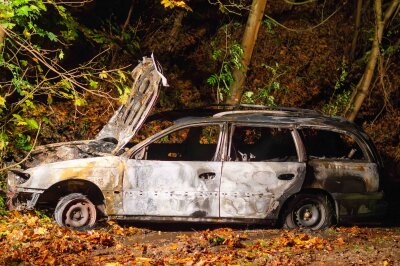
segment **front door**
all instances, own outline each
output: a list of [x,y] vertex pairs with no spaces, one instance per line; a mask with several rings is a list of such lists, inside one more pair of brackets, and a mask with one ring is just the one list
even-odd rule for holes
[[229,148],[229,154],[230,160],[223,163],[220,193],[220,213],[221,217],[239,218],[265,218],[267,215],[278,207],[281,197],[298,192],[300,189],[305,177],[305,163],[299,162],[298,155],[292,132],[289,128],[281,128],[263,127],[248,125],[237,125],[232,127]]
[[144,147],[142,159],[130,159],[127,164],[127,170],[123,185],[124,193],[124,212],[128,215],[173,216],[200,218],[205,217],[219,217],[219,189],[222,164],[218,157],[219,144],[221,137],[221,125],[199,125],[181,128],[162,136]]

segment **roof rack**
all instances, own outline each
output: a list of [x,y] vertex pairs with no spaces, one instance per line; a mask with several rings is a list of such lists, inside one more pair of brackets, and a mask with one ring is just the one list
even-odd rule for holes
[[230,111],[224,111],[214,114],[213,117],[220,117],[229,115],[240,114],[261,114],[280,115],[286,115],[289,113],[285,111],[263,110],[232,110]]

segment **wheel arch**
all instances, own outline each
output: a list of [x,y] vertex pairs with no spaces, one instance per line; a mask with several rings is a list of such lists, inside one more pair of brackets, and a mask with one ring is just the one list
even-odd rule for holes
[[90,200],[97,206],[106,204],[104,203],[105,198],[103,193],[97,185],[90,181],[79,179],[71,179],[62,181],[56,183],[51,186],[43,193],[40,196],[37,204],[42,207],[46,207],[55,208],[59,199],[69,194],[74,193],[80,193],[86,196]]
[[327,191],[322,189],[316,188],[305,188],[307,189],[303,189],[287,198],[280,209],[279,210],[278,221],[280,222],[281,221],[283,217],[282,216],[290,203],[299,195],[302,194],[313,194],[318,195],[316,194],[322,195],[320,194],[325,195],[334,207],[334,215],[335,213],[334,219],[335,223],[339,223],[339,207],[337,202],[331,194]]

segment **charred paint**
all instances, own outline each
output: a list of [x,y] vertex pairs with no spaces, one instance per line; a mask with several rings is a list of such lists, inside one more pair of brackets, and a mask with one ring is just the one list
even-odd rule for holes
[[[233,217],[264,218],[281,204],[282,196],[287,197],[286,193],[293,194],[300,190],[304,180],[305,174],[305,164],[293,162],[223,162],[222,174],[220,206],[221,212],[221,217]],[[279,176],[289,174],[293,176],[290,180],[280,180]]]
[[[181,216],[199,216],[200,213],[207,217],[219,217],[219,188],[221,177],[221,162],[174,162],[129,160],[127,164],[127,170],[123,184],[124,198],[123,205],[125,214],[130,215]],[[207,179],[202,177],[202,173],[214,173],[214,177]]]
[[[333,160],[312,160],[308,163],[312,168],[313,172],[312,177],[315,179],[309,187],[312,187],[324,189],[332,193],[341,193],[345,192],[350,193],[376,192],[379,188],[379,174],[376,164],[367,162],[348,161],[340,160],[335,161]],[[350,188],[354,184],[354,191]],[[359,184],[363,185],[362,188]]]

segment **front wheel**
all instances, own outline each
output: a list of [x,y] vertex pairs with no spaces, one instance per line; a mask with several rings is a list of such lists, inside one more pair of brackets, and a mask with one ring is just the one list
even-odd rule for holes
[[282,218],[283,228],[289,229],[302,228],[314,230],[324,229],[332,225],[334,217],[334,213],[333,209],[332,204],[329,199],[325,195],[317,194],[298,194],[290,201],[286,208],[283,212]]
[[97,213],[95,205],[85,196],[81,194],[77,193],[72,193],[60,199],[56,207],[54,215],[56,222],[61,226],[69,227],[73,229],[80,230],[89,229],[94,226],[97,218]]

